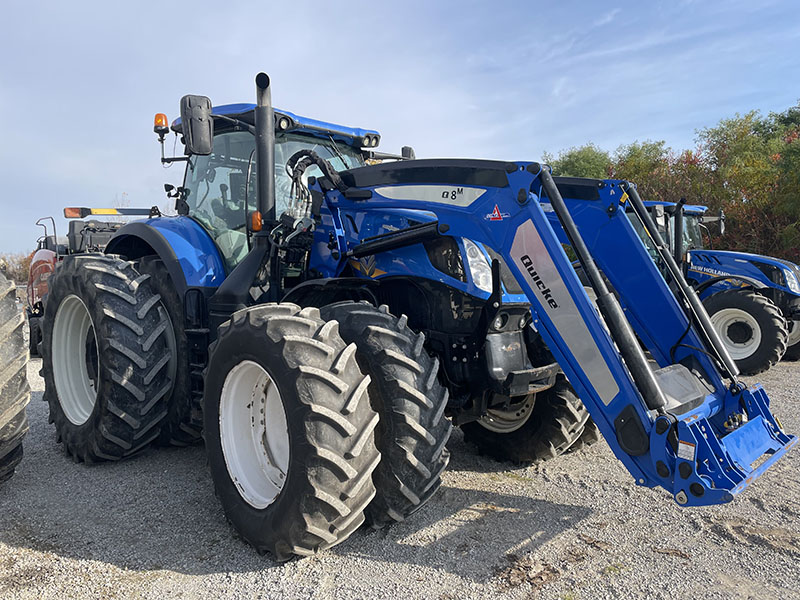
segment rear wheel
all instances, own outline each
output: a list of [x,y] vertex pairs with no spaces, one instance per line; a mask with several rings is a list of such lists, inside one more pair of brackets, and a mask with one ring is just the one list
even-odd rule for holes
[[371,409],[368,395],[369,377],[362,374],[356,361],[356,346],[343,343],[336,323],[321,320],[318,309],[286,304],[261,305],[237,312],[219,328],[217,341],[211,345],[205,384],[204,423],[206,446],[212,478],[226,516],[243,539],[260,551],[269,551],[280,561],[296,555],[308,555],[342,542],[364,522],[364,510],[376,494],[371,475],[381,460],[373,439],[379,416]]
[[27,380],[27,370],[28,354],[24,339],[24,314],[19,311],[16,302],[16,286],[0,273],[0,483],[11,477],[22,458],[22,441],[28,430],[28,423],[24,409],[30,400],[30,391]]
[[167,366],[170,358],[166,342],[167,317],[158,295],[151,288],[149,275],[140,275],[130,263],[111,256],[93,254],[68,256],[51,277],[43,324],[43,376],[45,380],[44,399],[49,403],[50,415],[66,452],[78,461],[116,460],[136,453],[158,437],[167,412],[165,399],[171,387]]
[[382,459],[374,475],[377,494],[367,510],[367,521],[375,527],[403,520],[423,506],[441,485],[441,475],[449,461],[449,452],[445,447],[452,429],[451,422],[443,415],[448,401],[448,392],[438,381],[438,359],[431,358],[424,349],[424,336],[409,329],[405,316],[397,317],[389,313],[387,305],[376,308],[368,303],[341,302],[321,308],[322,318],[338,321],[340,333],[345,342],[355,343],[358,348],[357,359],[362,370],[370,376],[370,399],[380,418],[377,434],[377,443]]
[[788,338],[786,351],[783,358],[789,360],[800,360],[800,320],[794,320],[790,322],[791,327]]
[[29,315],[28,319],[29,331],[29,353],[30,357],[39,357],[39,352],[38,348],[41,341],[40,317]]
[[167,314],[169,325],[167,332],[167,340],[171,357],[168,369],[174,383],[167,398],[168,414],[163,425],[159,443],[165,445],[185,446],[199,442],[202,438],[202,401],[199,395],[193,395],[190,374],[188,341],[185,332],[183,303],[162,260],[155,257],[143,257],[137,264],[137,271],[151,276],[150,282],[153,289],[160,296]]
[[711,318],[711,322],[740,371],[744,375],[753,375],[765,371],[781,359],[787,349],[788,331],[787,323],[781,312],[770,299],[752,290],[726,290],[712,295],[704,300],[704,305]]
[[562,454],[579,439],[589,418],[589,414],[564,376],[559,375],[553,387],[502,409],[492,409],[480,420],[462,426],[467,441],[476,445],[480,452],[502,461],[508,461],[520,464],[549,460]]

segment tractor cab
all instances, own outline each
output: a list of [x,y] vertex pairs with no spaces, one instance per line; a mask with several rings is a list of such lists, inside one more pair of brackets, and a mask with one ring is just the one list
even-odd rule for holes
[[[255,136],[253,130],[255,104],[233,104],[214,107],[211,113],[213,121],[213,141],[210,153],[189,155],[185,160],[187,164],[184,179],[176,205],[178,212],[189,216],[199,223],[213,239],[228,271],[236,267],[249,252],[253,224],[247,220],[256,210]],[[339,171],[364,166],[368,153],[363,149],[377,147],[380,137],[376,131],[352,128],[310,119],[284,111],[275,110],[275,215],[288,213],[297,218],[302,217],[303,207],[292,205],[292,180],[284,167],[291,156],[302,150],[313,151]],[[171,129],[178,135],[184,134],[181,118],[174,120]],[[318,167],[312,166],[304,173],[304,178],[322,175]]]

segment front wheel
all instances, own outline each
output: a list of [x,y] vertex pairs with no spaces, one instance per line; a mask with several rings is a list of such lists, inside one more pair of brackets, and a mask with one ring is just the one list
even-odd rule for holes
[[343,343],[336,323],[320,319],[318,308],[301,308],[289,303],[262,305],[239,311],[219,328],[217,341],[212,344],[205,382],[204,415],[205,442],[212,478],[226,516],[243,539],[260,551],[269,551],[280,561],[296,555],[308,555],[342,542],[364,522],[364,510],[376,494],[371,475],[381,459],[373,439],[379,416],[371,409],[368,393],[369,377],[362,374],[356,361],[356,346]]
[[754,375],[767,370],[781,359],[787,349],[788,327],[785,319],[780,311],[771,300],[753,290],[726,290],[712,295],[704,300],[704,305],[710,317],[712,324],[732,358],[743,375]]
[[792,361],[800,360],[800,320],[794,320],[790,322],[790,329],[788,339],[788,346],[783,358]]
[[448,393],[438,380],[439,360],[429,356],[424,346],[425,338],[408,327],[406,316],[393,316],[385,305],[378,308],[366,302],[341,302],[321,308],[321,313],[327,319],[337,321],[344,341],[355,343],[358,349],[357,358],[362,370],[370,376],[370,399],[380,418],[376,439],[382,458],[374,477],[377,493],[366,514],[369,524],[376,528],[397,521],[402,521],[422,507],[434,494],[441,484],[441,475],[449,462],[449,452],[446,447],[452,428],[450,421],[444,414],[448,401]]
[[488,413],[478,421],[462,425],[466,440],[476,445],[480,452],[499,460],[522,464],[542,461],[554,458],[562,454],[579,440],[589,419],[588,412],[564,376],[559,375],[553,387],[502,409],[489,409]]

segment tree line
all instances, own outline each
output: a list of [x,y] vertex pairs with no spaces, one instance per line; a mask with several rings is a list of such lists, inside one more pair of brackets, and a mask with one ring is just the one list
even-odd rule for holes
[[707,205],[713,214],[723,209],[727,219],[725,236],[714,238],[715,247],[772,256],[800,262],[800,102],[786,111],[765,116],[757,111],[720,120],[718,125],[697,131],[695,149],[675,151],[663,141],[635,141],[610,152],[590,143],[563,151],[556,156],[545,154],[545,161],[552,166],[555,175],[582,177],[623,179],[636,183],[643,199],[676,202],[685,197],[688,204]]

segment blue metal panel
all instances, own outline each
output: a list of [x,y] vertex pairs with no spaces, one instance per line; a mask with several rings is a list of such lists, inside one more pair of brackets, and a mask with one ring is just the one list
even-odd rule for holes
[[152,227],[160,233],[172,248],[180,264],[186,279],[187,286],[194,287],[218,287],[225,278],[226,274],[224,264],[213,241],[205,229],[189,216],[151,218],[142,222]]

